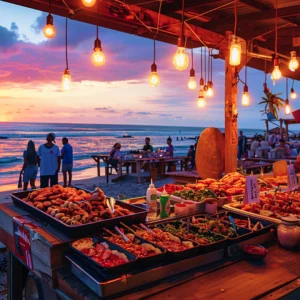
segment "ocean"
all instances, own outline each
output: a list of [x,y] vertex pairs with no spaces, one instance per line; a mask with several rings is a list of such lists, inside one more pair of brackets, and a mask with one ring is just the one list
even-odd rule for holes
[[[190,145],[196,142],[190,138],[197,136],[206,128],[200,127],[184,127],[136,125],[77,124],[56,124],[34,123],[0,123],[0,137],[7,137],[7,139],[0,139],[0,186],[6,185],[17,184],[20,171],[22,167],[23,159],[23,151],[26,150],[28,140],[33,140],[37,147],[45,142],[46,135],[50,132],[55,132],[57,144],[61,149],[62,145],[61,141],[62,137],[67,137],[73,148],[74,154],[74,177],[80,174],[80,178],[87,178],[96,174],[96,164],[91,157],[92,154],[101,154],[108,153],[115,142],[120,142],[122,146],[121,151],[123,155],[131,150],[138,150],[143,147],[145,137],[150,137],[153,148],[161,148],[166,147],[166,139],[170,136],[173,140],[175,155],[186,155]],[[264,130],[250,129],[244,129],[244,135],[251,137],[256,133],[263,134]],[[130,135],[134,138],[122,138],[124,135]],[[224,129],[220,128],[221,132]]]

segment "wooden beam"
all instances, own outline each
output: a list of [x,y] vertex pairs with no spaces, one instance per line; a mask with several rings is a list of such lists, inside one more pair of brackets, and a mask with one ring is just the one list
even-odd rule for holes
[[[176,0],[171,3],[165,2],[164,1],[161,12],[164,14],[168,15],[169,14],[178,11],[182,11],[182,1],[180,0]],[[184,6],[184,10],[187,10],[191,8],[195,8],[196,7],[204,4],[211,3],[211,0],[196,1],[194,0],[185,0]],[[219,1],[215,1],[213,2],[217,2]],[[220,0],[222,1],[224,0]]]
[[[259,21],[265,21],[270,19],[274,19],[276,14],[276,10],[274,9],[268,9],[270,10],[246,14],[239,14],[238,17],[238,25],[239,27],[250,24],[255,23]],[[207,24],[208,28],[212,29],[216,29],[218,31],[219,28],[223,28],[224,30],[224,26],[229,28],[233,28],[234,24],[234,19],[231,15],[231,17],[228,17],[222,18],[222,22],[221,24],[217,18],[217,20],[215,19]],[[278,17],[281,18],[289,17],[294,16],[299,16],[300,14],[300,5],[296,5],[296,6],[285,7],[281,8],[278,9]]]
[[[246,4],[251,7],[255,8],[262,11],[268,11],[270,10],[270,6],[254,0],[238,0],[241,2]],[[283,17],[280,19],[282,19],[293,24],[297,24],[295,25],[300,26],[300,22],[298,21],[292,20],[291,18],[287,17]]]

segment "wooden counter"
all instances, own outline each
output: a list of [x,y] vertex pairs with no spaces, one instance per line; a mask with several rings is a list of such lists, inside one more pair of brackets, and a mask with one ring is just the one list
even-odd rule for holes
[[[300,299],[300,253],[286,250],[278,246],[274,241],[268,248],[269,254],[263,263],[251,263],[240,258],[232,259],[227,258],[209,265],[203,266],[160,281],[159,283],[153,283],[133,291],[126,295],[119,296],[120,299],[155,299],[262,299]],[[33,274],[49,286],[63,299],[99,299],[93,292],[71,273],[66,265],[64,267],[64,256],[67,249],[69,238],[63,235],[50,226],[41,223],[41,228],[31,229],[32,245],[32,252],[34,269]],[[29,214],[11,204],[0,204],[0,239],[8,248],[10,255],[8,273],[10,280],[8,299],[19,299],[24,283],[20,277],[27,269],[15,256],[12,222],[12,217],[28,215]]]

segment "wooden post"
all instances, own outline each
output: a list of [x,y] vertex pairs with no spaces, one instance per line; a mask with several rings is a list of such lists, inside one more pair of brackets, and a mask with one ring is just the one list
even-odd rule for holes
[[[237,169],[237,161],[238,139],[238,132],[237,109],[237,90],[236,69],[229,64],[229,49],[225,55],[225,173],[235,172]],[[228,35],[229,33],[225,33]]]
[[284,120],[280,119],[280,136],[281,140],[283,137],[283,125],[282,127],[283,123],[283,121]]
[[266,127],[266,137],[268,137],[269,128],[269,124],[268,120],[265,121]]

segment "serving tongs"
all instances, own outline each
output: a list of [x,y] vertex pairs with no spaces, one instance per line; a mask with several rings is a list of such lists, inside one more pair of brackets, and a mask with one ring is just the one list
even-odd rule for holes
[[[125,242],[130,242],[130,241],[124,233],[116,226],[114,228],[118,234],[122,237]],[[119,236],[108,229],[104,227],[103,230],[110,234],[112,236]]]
[[233,217],[229,215],[229,217],[228,217],[231,224],[237,236],[239,236],[238,231],[237,233],[237,228],[235,224],[235,221]]

